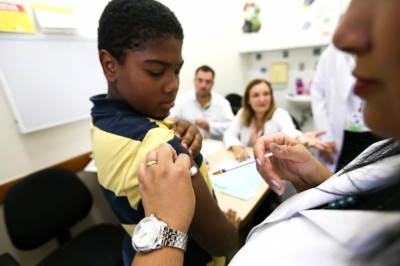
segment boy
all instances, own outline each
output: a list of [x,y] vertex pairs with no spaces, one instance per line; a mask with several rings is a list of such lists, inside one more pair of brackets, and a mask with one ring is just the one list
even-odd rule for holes
[[[98,43],[99,57],[108,85],[107,95],[98,95],[91,98],[94,105],[92,111],[93,125],[91,129],[93,152],[97,164],[99,182],[109,203],[127,232],[124,242],[123,255],[125,265],[131,265],[135,253],[131,241],[132,233],[137,223],[145,216],[138,187],[137,172],[138,165],[143,162],[148,151],[157,149],[160,143],[166,142],[172,145],[177,153],[188,153],[181,147],[179,139],[174,136],[171,123],[164,121],[174,104],[179,85],[179,73],[183,63],[181,52],[183,40],[183,30],[173,12],[159,2],[151,0],[112,0],[105,8],[99,22],[98,35]],[[192,179],[196,200],[196,209],[189,231],[189,240],[184,261],[185,265],[205,265],[210,262],[224,263],[224,259],[211,257],[224,255],[236,245],[237,235],[235,227],[224,216],[213,197],[211,183],[207,173],[204,159],[199,155],[191,162],[197,164],[200,170]]]

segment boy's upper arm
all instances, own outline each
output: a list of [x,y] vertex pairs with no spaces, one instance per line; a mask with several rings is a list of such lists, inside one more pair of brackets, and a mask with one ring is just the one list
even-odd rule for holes
[[[237,237],[237,233],[232,223],[227,220],[218,205],[212,194],[212,189],[210,181],[207,185],[206,178],[209,182],[208,176],[203,177],[202,172],[207,176],[206,166],[201,154],[192,160],[192,164],[196,164],[201,170],[192,178],[192,182],[196,197],[196,204],[195,213],[189,231],[189,235],[204,249],[212,255],[220,256],[225,254],[236,245]],[[164,142],[168,143],[176,150],[177,154],[184,153],[188,154],[188,151],[182,148],[178,139],[174,136],[173,132],[162,128],[152,129],[143,140],[140,153],[144,154],[151,150],[157,150],[160,144]]]

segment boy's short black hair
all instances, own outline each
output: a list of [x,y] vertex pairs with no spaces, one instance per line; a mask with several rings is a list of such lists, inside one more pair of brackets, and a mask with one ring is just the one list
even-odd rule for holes
[[99,20],[98,35],[98,50],[107,50],[120,64],[124,63],[127,49],[138,50],[144,50],[148,45],[155,44],[161,40],[172,37],[182,41],[184,37],[182,27],[175,15],[168,7],[154,0],[112,0],[106,6]]

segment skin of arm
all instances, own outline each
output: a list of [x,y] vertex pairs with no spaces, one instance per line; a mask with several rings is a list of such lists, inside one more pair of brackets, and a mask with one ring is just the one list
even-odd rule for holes
[[[214,256],[224,256],[237,245],[238,237],[238,232],[234,224],[228,220],[224,213],[222,212],[217,203],[212,196],[208,187],[200,171],[192,177],[193,190],[194,189],[196,200],[196,204],[195,211],[192,222],[189,229],[189,235],[204,249],[210,254]],[[191,165],[195,165],[194,160]]]
[[[278,196],[282,194],[285,188],[282,180],[286,180],[290,181],[298,192],[300,192],[319,185],[333,174],[314,157],[311,154],[307,148],[296,140],[278,132],[263,136],[258,139],[254,145],[253,150],[257,163],[257,169],[263,178]],[[267,158],[263,155],[270,151],[274,156]]]
[[[238,235],[237,230],[232,222],[229,221],[219,207],[217,203],[212,196],[206,183],[199,170],[196,175],[192,177],[192,182],[196,197],[196,209],[192,223],[189,230],[189,233],[193,239],[195,239],[198,244],[213,256],[225,256],[230,250],[234,248],[238,240]],[[183,142],[190,143],[189,149],[192,148],[192,156],[197,156],[200,152],[202,141],[202,136],[196,126],[185,120],[180,120],[180,123],[176,123],[174,131],[180,135]],[[191,161],[192,165],[196,165],[194,161]],[[206,219],[203,217],[209,217]]]
[[[154,151],[147,152],[146,162],[153,161],[158,161],[157,165],[146,167],[144,163],[140,164],[138,171],[139,188],[141,194],[146,217],[154,213],[159,219],[165,222],[170,227],[185,233],[187,233],[194,214],[195,202],[195,197],[189,172],[190,160],[188,156],[184,154],[177,156],[175,150],[168,144],[164,143],[159,146],[158,152]],[[176,248],[166,246],[148,253],[137,253],[132,264],[136,266],[141,265],[153,265],[174,266],[183,264],[184,252]],[[176,193],[177,189],[181,193]]]

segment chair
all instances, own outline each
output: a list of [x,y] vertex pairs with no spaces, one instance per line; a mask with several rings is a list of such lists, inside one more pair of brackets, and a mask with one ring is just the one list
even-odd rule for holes
[[291,118],[292,118],[293,122],[294,123],[297,130],[301,131],[301,127],[299,122],[298,121],[294,116],[290,114]]
[[226,95],[226,97],[225,97],[230,103],[232,109],[232,113],[233,112],[235,116],[236,115],[238,111],[242,106],[242,96],[238,95],[240,94],[231,93],[231,94]]
[[66,265],[97,265],[118,266],[123,265],[122,256],[122,246],[124,231],[121,226],[106,224],[95,225],[72,238],[69,228],[87,216],[91,208],[93,199],[89,190],[79,178],[71,171],[59,168],[52,168],[33,173],[20,181],[10,188],[4,199],[4,214],[6,227],[11,241],[15,247],[21,250],[31,250],[41,246],[53,238],[57,238],[60,246],[37,265],[49,265],[53,266]]
[[7,252],[0,255],[0,266],[20,266],[20,264]]

